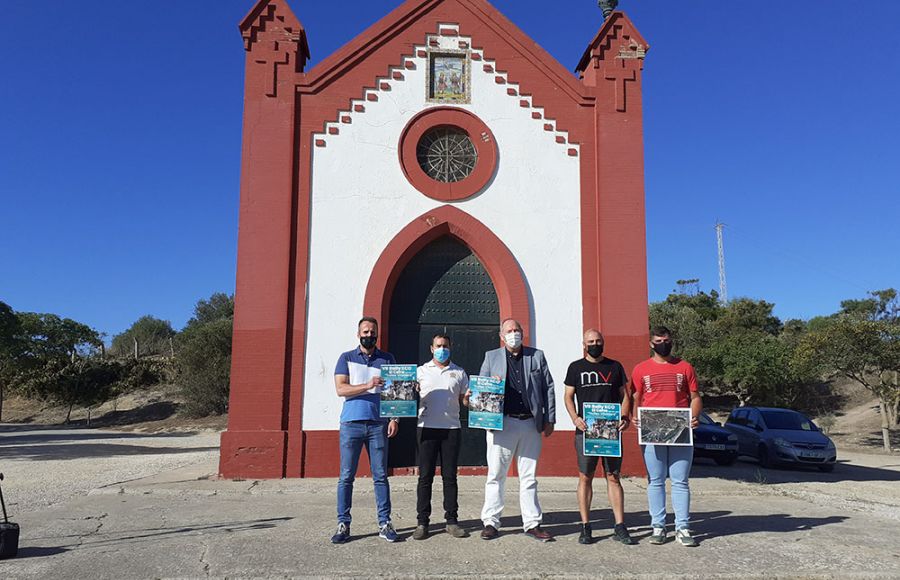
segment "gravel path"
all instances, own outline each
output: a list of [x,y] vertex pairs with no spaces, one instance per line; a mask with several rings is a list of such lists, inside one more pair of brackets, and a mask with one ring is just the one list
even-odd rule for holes
[[219,432],[149,434],[88,429],[62,429],[51,426],[11,424],[0,424],[0,472],[4,473],[3,491],[10,515],[37,511],[85,495],[94,488],[154,475],[214,458],[218,455]]

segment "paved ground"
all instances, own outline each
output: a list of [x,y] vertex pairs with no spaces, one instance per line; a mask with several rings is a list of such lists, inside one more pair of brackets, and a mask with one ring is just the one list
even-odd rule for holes
[[[647,577],[900,578],[900,544],[895,533],[900,519],[900,461],[897,457],[847,454],[833,475],[810,471],[762,470],[749,461],[725,469],[699,459],[692,473],[693,521],[702,546],[692,550],[671,542],[663,546],[649,545],[643,480],[626,481],[626,518],[641,544],[625,547],[609,539],[610,515],[600,483],[595,498],[598,542],[591,546],[579,546],[573,479],[544,477],[540,483],[547,528],[558,537],[554,543],[540,544],[520,534],[515,480],[510,481],[502,538],[489,543],[474,537],[458,540],[439,532],[427,540],[390,545],[377,538],[371,480],[358,481],[352,542],[342,547],[327,543],[334,526],[334,480],[218,481],[207,478],[216,468],[213,433],[167,438],[83,431],[32,441],[24,450],[27,432],[0,433],[0,469],[7,473],[6,495],[16,503],[14,518],[24,530],[19,559],[0,562],[0,578],[286,577],[293,576]],[[407,538],[415,524],[415,479],[407,477],[392,478],[396,525]],[[466,477],[461,480],[461,515],[464,525],[477,532],[484,477]],[[155,472],[159,474],[121,483],[109,482],[113,473]],[[80,487],[73,492],[55,489],[79,472]],[[47,477],[40,492],[27,488],[42,474]],[[84,446],[86,455],[64,446],[110,445],[102,450]],[[99,480],[92,492],[83,492],[93,473]],[[98,455],[110,462],[98,468]],[[144,465],[127,465],[137,456]],[[128,453],[142,447],[147,454]]]

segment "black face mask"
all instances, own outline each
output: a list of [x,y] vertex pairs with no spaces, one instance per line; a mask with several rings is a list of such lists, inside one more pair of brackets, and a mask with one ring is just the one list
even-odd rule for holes
[[598,358],[602,355],[603,351],[603,344],[593,344],[587,346],[587,354],[593,358]]
[[377,341],[377,336],[366,336],[364,337],[360,337],[360,343],[363,348],[367,350],[373,348]]
[[659,356],[664,357],[669,356],[672,350],[673,346],[673,342],[665,342],[659,343],[653,345],[653,349]]

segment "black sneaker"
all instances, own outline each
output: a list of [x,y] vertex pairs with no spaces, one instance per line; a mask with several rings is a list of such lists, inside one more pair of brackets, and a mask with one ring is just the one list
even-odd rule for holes
[[593,542],[591,525],[589,523],[585,524],[582,524],[582,528],[578,540],[579,544],[587,545]]
[[624,524],[616,524],[614,528],[614,539],[626,545],[633,545],[637,543],[630,535],[627,529]]
[[338,526],[336,533],[331,537],[331,543],[336,544],[342,544],[347,542],[350,538],[350,528],[349,524],[341,522]]

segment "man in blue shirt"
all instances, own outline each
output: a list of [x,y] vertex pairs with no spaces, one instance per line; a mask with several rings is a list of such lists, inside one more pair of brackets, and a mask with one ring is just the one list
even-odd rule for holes
[[384,382],[380,376],[381,365],[396,363],[392,354],[376,349],[378,330],[377,320],[365,316],[359,321],[357,334],[360,344],[358,348],[344,353],[339,357],[335,370],[335,386],[337,394],[345,399],[340,419],[340,474],[337,489],[337,506],[338,528],[331,541],[336,544],[342,544],[350,539],[350,528],[353,485],[362,448],[366,446],[372,473],[380,532],[380,537],[390,542],[397,542],[399,538],[391,522],[391,505],[389,484],[387,476],[388,456],[388,438],[395,436],[398,430],[398,420],[385,421],[380,415],[380,398],[379,391]]

